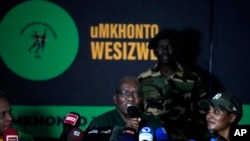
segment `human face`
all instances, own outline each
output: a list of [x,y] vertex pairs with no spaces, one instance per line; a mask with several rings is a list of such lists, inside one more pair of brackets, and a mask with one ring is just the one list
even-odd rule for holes
[[173,46],[170,40],[167,39],[163,39],[159,41],[158,42],[156,49],[154,51],[157,58],[160,64],[165,65],[170,65],[175,64],[175,56]]
[[225,110],[224,110],[210,106],[209,105],[209,110],[207,114],[206,115],[207,126],[208,130],[213,130],[219,132],[225,130],[229,128],[231,123],[235,120],[235,114],[233,114]]
[[115,103],[117,108],[119,112],[126,116],[128,114],[127,112],[127,108],[130,106],[134,106],[140,109],[141,99],[139,84],[137,80],[135,79],[129,78],[127,78],[123,80],[116,95],[114,95],[114,103]]
[[12,127],[12,117],[11,110],[12,110],[10,105],[8,101],[4,98],[0,98],[0,133],[2,134],[4,130],[5,130]]

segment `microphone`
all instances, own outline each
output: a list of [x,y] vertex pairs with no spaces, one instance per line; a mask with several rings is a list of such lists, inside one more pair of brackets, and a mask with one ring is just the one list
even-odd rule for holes
[[92,127],[89,129],[87,129],[86,134],[86,140],[89,141],[99,141],[108,140],[110,139],[113,128],[114,127]]
[[123,129],[119,139],[121,139],[118,141],[136,141],[136,137],[137,133],[136,135],[136,130],[132,128],[128,127],[127,127]]
[[139,108],[137,108],[134,106],[129,106],[127,109],[128,114],[130,117],[131,118],[136,118],[140,117],[140,113],[138,109]]
[[139,141],[153,141],[153,136],[154,138],[152,128],[148,127],[144,127],[140,130],[139,137]]
[[67,141],[82,141],[84,136],[83,133],[84,132],[80,129],[78,128],[75,128],[71,129],[67,137]]
[[6,129],[3,133],[3,141],[18,141],[19,140],[19,136],[18,131],[13,128],[8,128],[10,129]]
[[71,129],[76,128],[78,128],[80,125],[81,119],[79,114],[75,112],[70,112],[65,118],[63,124],[63,130],[60,137],[60,141],[66,141],[68,135],[71,130]]
[[[134,141],[138,140],[136,138],[137,134],[135,129],[129,127],[125,127],[127,128],[124,128],[121,135],[120,136],[120,141]],[[137,118],[141,116],[139,110],[139,109],[134,106],[128,106],[127,111],[130,118]]]
[[156,130],[156,141],[169,141],[169,137],[167,133],[167,132],[164,127],[158,127]]
[[115,126],[113,129],[113,130],[110,137],[109,141],[119,141],[119,139],[121,132],[123,128],[119,126]]

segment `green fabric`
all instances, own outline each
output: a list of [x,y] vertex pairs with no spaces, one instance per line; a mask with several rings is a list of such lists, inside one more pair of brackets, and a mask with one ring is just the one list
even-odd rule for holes
[[214,95],[212,99],[206,99],[199,102],[199,105],[204,108],[207,109],[208,109],[210,105],[214,107],[215,107],[226,110],[233,113],[237,114],[238,116],[242,116],[242,104],[240,100],[235,96],[230,93],[226,92],[221,92],[223,93],[218,93],[215,95]]
[[[125,123],[126,124],[116,109],[109,111],[97,117],[95,117],[91,123],[91,126],[98,127],[112,127],[116,126],[125,127]],[[152,128],[154,132],[158,127],[163,127],[163,126],[160,122],[160,121],[156,119],[152,116],[147,116],[149,115],[142,114],[141,119],[142,117],[142,122],[140,122],[144,125],[141,125],[141,128],[147,126]]]
[[19,131],[18,130],[19,136],[19,141],[34,141],[33,137],[30,135],[26,133]]

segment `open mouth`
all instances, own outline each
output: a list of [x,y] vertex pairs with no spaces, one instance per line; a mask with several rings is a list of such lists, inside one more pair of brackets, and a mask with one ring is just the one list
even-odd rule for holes
[[211,121],[207,121],[207,126],[214,125],[215,123]]
[[129,103],[125,105],[128,107],[133,106],[135,105]]

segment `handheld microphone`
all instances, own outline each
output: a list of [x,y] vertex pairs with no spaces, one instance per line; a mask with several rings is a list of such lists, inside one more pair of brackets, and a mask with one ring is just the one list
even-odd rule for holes
[[154,138],[152,128],[148,127],[144,127],[140,130],[139,137],[139,141],[153,141],[153,136]]
[[78,128],[75,128],[71,129],[67,137],[67,141],[82,141],[84,136],[83,133],[84,132],[80,129]]
[[[135,129],[129,127],[125,127],[127,128],[124,128],[121,135],[120,136],[120,141],[136,141],[136,138],[137,134]],[[140,117],[140,114],[139,109],[134,106],[128,106],[127,109],[128,114],[130,118],[136,118]]]
[[156,136],[155,134],[156,138],[156,141],[169,141],[169,137],[167,133],[167,132],[164,127],[158,127],[156,130],[156,134],[155,132]]
[[113,130],[110,137],[109,141],[118,141],[123,128],[119,126],[115,126],[113,129]]
[[75,112],[70,112],[65,118],[63,124],[63,130],[60,137],[60,141],[66,141],[68,135],[71,129],[76,128],[78,128],[80,125],[81,119],[79,114]]
[[19,136],[18,131],[12,128],[8,128],[10,129],[6,129],[3,133],[3,141],[18,141],[19,140]]
[[139,109],[134,106],[129,106],[127,109],[128,114],[130,117],[131,118],[136,118],[140,117],[140,114]]

